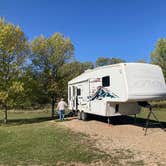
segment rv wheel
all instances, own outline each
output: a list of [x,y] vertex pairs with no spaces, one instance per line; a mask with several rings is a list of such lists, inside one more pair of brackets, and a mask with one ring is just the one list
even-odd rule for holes
[[79,120],[82,120],[82,112],[78,111],[77,116]]
[[88,119],[88,114],[82,111],[81,116],[82,116],[82,120],[85,121]]

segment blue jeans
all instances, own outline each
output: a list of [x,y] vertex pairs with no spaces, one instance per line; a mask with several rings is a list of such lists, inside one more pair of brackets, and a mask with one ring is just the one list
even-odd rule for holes
[[65,117],[64,110],[59,110],[58,112],[59,116],[59,120],[64,120],[64,115]]

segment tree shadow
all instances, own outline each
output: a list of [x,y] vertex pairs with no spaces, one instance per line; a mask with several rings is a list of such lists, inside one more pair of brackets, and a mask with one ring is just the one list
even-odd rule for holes
[[[39,123],[47,121],[54,120],[57,122],[62,122],[58,120],[59,118],[59,117],[56,113],[54,117],[55,118],[53,118],[49,116],[44,117],[40,117],[32,118],[34,117],[30,118],[19,118],[11,119],[9,118],[7,122],[7,124],[4,124],[2,119],[0,119],[0,126],[4,125],[7,126],[19,125],[28,124]],[[76,117],[74,117],[70,114],[66,114],[65,116],[65,120],[63,121],[69,121],[75,118]]]
[[64,120],[59,120],[59,118],[54,120],[56,121],[54,122],[64,122],[71,121],[75,119],[77,119],[77,117],[75,116],[71,117],[71,116],[68,117],[67,115]]
[[[141,127],[145,127],[147,120],[148,119],[137,117],[136,118],[131,116],[113,116],[115,117],[110,117],[110,124],[115,125],[133,125]],[[100,121],[104,123],[108,123],[107,119],[108,121],[108,118],[106,117],[99,116],[93,115],[91,115],[89,119],[90,120],[96,120]],[[161,128],[161,127],[158,121],[154,120],[150,120],[149,123],[148,128]],[[166,122],[164,121],[160,121],[160,124],[161,122],[163,128],[166,128]]]
[[[110,124],[115,125],[133,125],[141,127],[145,127],[147,119],[143,118],[137,117],[136,118],[131,116],[113,116],[115,117],[110,117]],[[48,117],[49,116],[45,117],[28,118],[14,119],[9,119],[7,124],[6,125],[6,126],[17,125],[29,124],[45,122],[46,121],[55,120],[57,122],[62,122],[58,120],[58,115],[55,115],[54,118]],[[89,115],[88,121],[89,120],[96,120],[105,123],[109,123],[107,122],[108,118],[106,117],[105,117],[94,115]],[[150,119],[148,128],[159,128],[161,127],[158,121],[152,120],[151,121]],[[64,121],[70,121],[74,119],[76,119],[77,118],[70,114],[67,114]],[[163,128],[166,128],[166,122],[162,121],[161,122]],[[0,126],[4,125],[3,121],[4,120],[0,119]]]
[[[16,125],[31,124],[35,123],[39,123],[52,120],[54,119],[50,117],[38,117],[36,118],[31,118],[17,119],[8,119],[8,120],[7,124],[4,124],[7,126]],[[4,125],[3,120],[0,120],[0,126]]]

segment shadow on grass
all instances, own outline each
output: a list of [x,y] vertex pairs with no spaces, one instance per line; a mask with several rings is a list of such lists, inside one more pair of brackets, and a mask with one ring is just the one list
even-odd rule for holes
[[[129,124],[141,127],[145,127],[147,120],[148,119],[138,117],[135,119],[134,117],[130,116],[113,116],[115,117],[110,117],[110,124],[115,125],[127,125]],[[105,117],[97,116],[93,115],[91,116],[90,116],[89,120],[97,120],[102,122],[107,123],[107,118]],[[150,119],[148,128],[161,128],[160,124],[158,122],[159,121],[151,120]],[[161,123],[163,128],[166,128],[166,122],[160,121],[160,123]]]
[[[4,124],[2,119],[0,119],[0,126],[5,125],[7,126],[14,125],[30,124],[43,122],[47,121],[54,120],[57,122],[61,122],[59,119],[58,115],[55,115],[54,118],[48,117],[49,116],[45,117],[27,118],[23,118],[17,119],[18,118],[12,119],[9,118],[7,124]],[[69,121],[73,119],[74,117],[69,119],[67,118],[71,116],[68,116],[66,114],[64,122],[65,121]]]
[[[16,125],[29,124],[38,123],[46,121],[53,120],[53,118],[49,117],[39,117],[37,118],[32,118],[18,119],[8,119],[8,121],[6,125]],[[4,125],[3,120],[0,120],[0,126],[3,125]]]
[[55,119],[55,122],[63,122],[70,121],[78,118],[76,117],[72,116],[74,117],[67,117],[63,120]]
[[[110,117],[110,124],[115,125],[125,125],[129,124],[142,127],[146,127],[145,126],[147,120],[144,118],[137,117],[136,120],[134,117],[130,116],[113,116],[115,117]],[[30,124],[43,122],[46,121],[55,120],[55,122],[63,122],[58,119],[58,115],[57,115],[53,118],[46,116],[48,117],[27,118],[15,119],[8,119],[8,121],[7,126],[14,125]],[[88,119],[89,120],[95,120],[100,121],[104,123],[107,123],[107,117],[98,116],[94,115],[90,115]],[[158,121],[152,120],[151,121],[150,119],[148,128],[159,128],[161,127]],[[70,114],[65,116],[65,120],[63,121],[70,121],[78,118],[70,116]],[[166,122],[161,121],[163,128],[166,128]],[[0,119],[0,126],[4,124],[2,119]]]

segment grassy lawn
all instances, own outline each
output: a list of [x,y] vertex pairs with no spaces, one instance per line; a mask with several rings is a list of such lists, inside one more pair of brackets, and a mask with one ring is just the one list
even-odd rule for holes
[[80,133],[75,133],[70,130],[63,127],[60,127],[59,122],[54,121],[50,121],[50,112],[44,111],[36,111],[38,112],[30,111],[25,112],[21,111],[14,112],[9,110],[8,116],[9,120],[7,125],[2,124],[3,114],[1,110],[0,114],[0,118],[1,122],[0,127],[0,165],[63,165],[75,165],[79,163],[82,163],[86,165],[90,163],[94,163],[98,161],[102,161],[104,163],[115,165],[121,165],[121,160],[126,159],[130,161],[134,154],[123,149],[118,149],[118,152],[113,150],[112,153],[107,154],[98,149],[94,145],[94,140],[90,140],[89,137]]
[[[159,101],[157,102],[151,102],[152,106],[154,107],[153,109],[155,114],[160,121],[166,122],[166,101]],[[144,119],[146,119],[149,112],[147,109],[142,109],[140,115],[139,113],[137,117]],[[155,120],[152,115],[151,120]]]
[[[166,122],[166,108],[154,108],[154,112],[157,117],[160,121]],[[141,112],[136,116],[139,118],[146,119],[149,112],[147,109],[142,109]],[[151,118],[151,120],[155,120],[153,116],[151,116],[150,120]]]
[[[30,111],[26,110],[28,111],[8,111],[8,120],[10,125],[13,124],[17,124],[15,125],[22,124],[27,124],[32,123],[41,122],[52,119],[50,118],[51,114],[50,111],[45,110]],[[4,123],[3,122],[3,111],[0,110],[0,124]]]
[[34,113],[23,113],[9,113],[10,120],[15,120],[20,118],[20,121],[10,121],[8,125],[0,125],[0,165],[44,165],[55,165],[59,163],[61,165],[65,165],[65,163],[75,162],[80,163],[89,163],[98,159],[103,159],[106,157],[105,154],[94,148],[91,142],[87,137],[81,134],[75,133],[65,128],[59,127],[58,123],[53,123],[49,121],[42,122],[37,120],[34,124],[32,119],[47,118],[50,114],[46,112]]
[[[94,143],[86,136],[82,134],[72,132],[71,130],[65,128],[58,125],[59,122],[54,122],[50,121],[50,111],[9,111],[8,116],[9,122],[6,126],[2,122],[4,112],[0,111],[0,165],[59,165],[65,165],[68,163],[83,163],[85,164],[98,161],[99,160],[106,161],[110,161],[112,165],[120,165],[120,162],[122,155],[117,153],[116,152],[117,156],[109,154],[102,152],[94,147]],[[162,122],[166,122],[166,111],[165,106],[157,106],[155,109],[156,115]],[[144,109],[137,115],[138,119],[146,119],[148,111]],[[124,153],[123,157],[128,158],[130,163],[130,158],[134,155],[120,149],[120,151]],[[128,165],[134,165],[133,161]],[[142,160],[141,163],[140,165],[143,165]],[[138,165],[140,164],[134,163]]]

